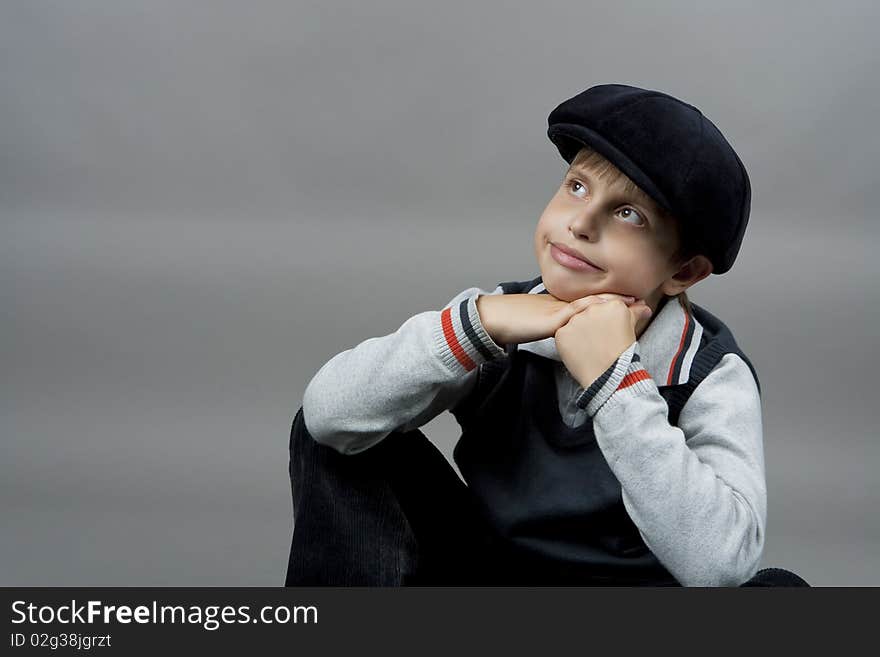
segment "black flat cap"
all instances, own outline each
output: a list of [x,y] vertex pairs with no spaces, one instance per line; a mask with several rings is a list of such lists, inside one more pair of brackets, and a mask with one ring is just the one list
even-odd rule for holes
[[548,136],[569,164],[583,145],[587,145],[610,161],[664,209],[683,223],[684,229],[695,238],[701,252],[713,263],[713,274],[722,274],[731,268],[741,245],[750,214],[751,190],[748,174],[739,157],[718,128],[695,107],[665,93],[621,84],[604,84],[591,87],[557,106],[548,117]]

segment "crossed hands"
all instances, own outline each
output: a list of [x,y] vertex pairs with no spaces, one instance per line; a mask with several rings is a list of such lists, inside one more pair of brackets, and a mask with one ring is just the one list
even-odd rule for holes
[[551,336],[555,337],[557,350],[565,366],[582,387],[586,388],[596,379],[636,340],[635,327],[640,320],[650,316],[651,311],[643,299],[611,293],[600,293],[565,302],[549,294],[480,295],[476,301],[481,323],[492,339],[498,344],[523,343],[543,339]]

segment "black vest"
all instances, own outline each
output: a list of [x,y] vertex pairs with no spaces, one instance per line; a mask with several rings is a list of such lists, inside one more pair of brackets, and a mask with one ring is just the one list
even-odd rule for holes
[[[506,546],[528,558],[564,569],[575,580],[600,583],[605,580],[643,585],[679,585],[647,547],[623,505],[620,486],[595,439],[592,419],[573,429],[564,423],[559,413],[552,360],[527,351],[519,351],[516,344],[504,346],[508,357],[481,364],[475,389],[452,411],[463,431],[452,455],[481,512]],[[693,315],[704,328],[687,383],[657,386],[667,403],[669,424],[676,425],[680,411],[694,389],[727,353],[736,353],[748,364],[757,383],[755,370],[724,324],[706,310],[692,303]],[[531,281],[502,283],[504,294],[526,293],[542,280],[538,278]]]

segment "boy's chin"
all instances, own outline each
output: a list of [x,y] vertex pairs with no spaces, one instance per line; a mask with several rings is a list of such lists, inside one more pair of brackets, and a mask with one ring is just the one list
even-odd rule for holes
[[549,294],[562,301],[569,302],[591,295],[604,293],[625,294],[617,290],[608,289],[606,286],[596,286],[593,288],[576,288],[572,286],[567,286],[556,281],[543,279],[544,285]]

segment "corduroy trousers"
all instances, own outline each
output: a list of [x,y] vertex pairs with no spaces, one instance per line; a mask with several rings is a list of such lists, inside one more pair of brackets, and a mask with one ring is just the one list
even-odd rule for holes
[[[306,429],[301,407],[294,418],[289,443],[289,469],[293,507],[293,531],[285,586],[555,586],[576,585],[627,586],[622,582],[578,581],[568,570],[526,557],[503,542],[478,513],[470,491],[441,452],[418,429],[407,433],[393,432],[377,444],[358,454],[345,455],[315,441]],[[765,568],[741,586],[810,586],[796,574],[780,568]]]

